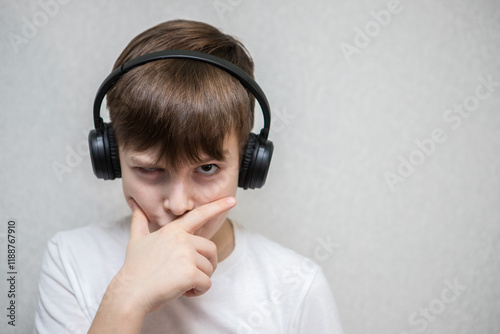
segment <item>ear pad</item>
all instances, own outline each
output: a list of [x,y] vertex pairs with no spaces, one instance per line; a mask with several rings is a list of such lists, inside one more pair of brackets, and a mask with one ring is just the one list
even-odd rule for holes
[[238,186],[245,189],[252,188],[250,189],[260,188],[263,186],[266,180],[271,160],[274,147],[271,141],[265,140],[261,140],[256,134],[251,133],[243,156],[239,174]]
[[106,123],[106,129],[108,140],[109,146],[109,150],[111,162],[113,174],[115,178],[121,178],[121,169],[119,157],[119,153],[118,146],[116,142],[114,131],[112,127],[111,123]]
[[119,159],[118,149],[111,123],[104,123],[104,132],[100,129],[95,129],[91,130],[88,137],[91,161],[94,173],[97,177],[106,180],[112,180],[117,177],[121,177],[121,171]]

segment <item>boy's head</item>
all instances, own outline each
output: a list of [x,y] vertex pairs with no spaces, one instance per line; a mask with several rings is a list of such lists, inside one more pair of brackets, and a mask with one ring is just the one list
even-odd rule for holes
[[[222,158],[223,140],[233,132],[238,138],[240,159],[253,125],[254,97],[232,75],[207,63],[181,59],[169,59],[149,63],[138,67],[125,74],[107,93],[107,103],[117,142],[120,148],[138,151],[155,150],[155,161],[174,171],[186,162],[198,162],[202,153],[217,159]],[[201,22],[181,20],[175,20],[162,23],[147,30],[140,34],[131,41],[116,61],[114,69],[137,56],[164,50],[187,50],[203,52],[222,58],[236,65],[253,77],[253,62],[241,43],[211,26]]]
[[[119,153],[125,199],[134,199],[148,217],[153,229],[157,229],[196,207],[223,197],[235,195],[238,183],[238,174],[243,152],[253,125],[254,98],[237,79],[225,71],[207,63],[182,59],[169,59],[150,62],[128,71],[107,93],[107,103]],[[164,50],[189,50],[207,53],[224,59],[239,67],[253,78],[253,62],[242,45],[235,39],[204,23],[181,20],[176,20],[160,24],[143,32],[132,40],[116,61],[115,68],[142,55]],[[210,239],[222,224],[227,214],[222,214],[205,224],[200,234]]]

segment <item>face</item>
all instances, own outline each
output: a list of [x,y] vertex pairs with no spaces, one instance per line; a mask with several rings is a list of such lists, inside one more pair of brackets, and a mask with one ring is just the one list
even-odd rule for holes
[[[227,196],[235,196],[238,182],[239,164],[239,153],[237,136],[233,134],[226,137],[223,148],[224,154],[223,161],[215,160],[208,156],[204,156],[201,162],[195,165],[187,164],[174,173],[158,165],[154,165],[153,152],[137,152],[119,147],[119,152],[122,174],[122,182],[125,199],[133,198],[145,213],[150,223],[149,228],[151,232],[155,231],[193,209],[205,204]],[[227,211],[209,221],[194,233],[209,239],[213,237],[226,219]]]

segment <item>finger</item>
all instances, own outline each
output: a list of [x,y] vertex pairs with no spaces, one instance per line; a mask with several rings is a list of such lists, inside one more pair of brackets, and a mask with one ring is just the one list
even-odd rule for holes
[[[214,242],[203,237],[193,236],[193,244],[197,252],[209,262],[212,268],[212,273],[216,269],[218,261],[217,252],[217,248]],[[210,274],[209,276],[207,272],[208,277],[212,275]]]
[[236,199],[233,197],[227,197],[201,206],[189,212],[177,222],[183,227],[185,231],[192,234],[206,223],[207,221],[221,213],[230,209],[236,205]]
[[196,258],[196,267],[206,275],[209,277],[211,277],[215,269],[210,261],[205,257],[199,254],[198,255]]
[[192,288],[186,291],[183,295],[187,297],[190,297],[199,296],[203,294],[210,289],[210,288],[212,284],[211,280],[207,275],[200,271],[198,276],[197,274],[197,279]]
[[132,197],[127,202],[132,210],[132,219],[130,231],[130,241],[132,241],[147,235],[149,234],[148,222],[148,218]]

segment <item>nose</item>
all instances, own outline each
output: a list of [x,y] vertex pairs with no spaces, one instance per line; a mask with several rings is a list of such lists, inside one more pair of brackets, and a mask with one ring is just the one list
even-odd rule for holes
[[164,203],[164,208],[171,213],[176,216],[180,216],[190,211],[194,208],[194,203],[192,199],[189,185],[181,179],[176,180],[172,180],[172,181],[167,188],[167,192]]

